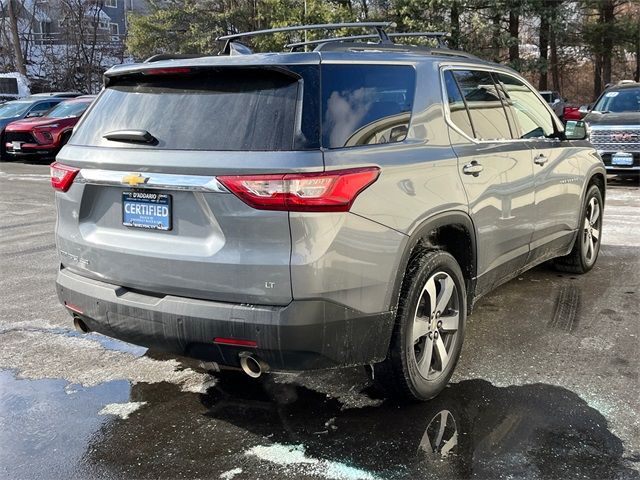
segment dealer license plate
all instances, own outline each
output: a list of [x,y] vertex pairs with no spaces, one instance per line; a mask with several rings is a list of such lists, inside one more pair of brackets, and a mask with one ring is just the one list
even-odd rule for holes
[[619,152],[612,155],[612,165],[617,166],[633,166],[633,155],[630,153],[625,153]]
[[21,151],[21,142],[17,141],[13,141],[12,144],[12,149],[16,151]]
[[142,191],[126,191],[122,193],[122,222],[124,226],[154,230],[171,230],[172,226],[172,199],[170,195],[161,193]]

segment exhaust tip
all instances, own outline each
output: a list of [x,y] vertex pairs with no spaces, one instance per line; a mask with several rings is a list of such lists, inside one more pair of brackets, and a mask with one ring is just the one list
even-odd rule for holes
[[77,331],[81,333],[89,333],[90,329],[86,324],[80,317],[76,316],[74,316],[74,326],[76,330]]
[[249,376],[253,378],[259,378],[264,372],[268,372],[269,369],[267,364],[263,361],[256,357],[252,354],[248,352],[241,352],[239,355],[240,361],[240,365],[243,371]]

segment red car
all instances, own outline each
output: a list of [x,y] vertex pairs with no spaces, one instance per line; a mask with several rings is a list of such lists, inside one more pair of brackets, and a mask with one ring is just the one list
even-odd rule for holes
[[7,154],[14,157],[30,156],[47,157],[54,157],[68,140],[74,127],[95,97],[87,95],[64,101],[57,105],[42,117],[28,118],[10,123],[5,129],[5,145]]

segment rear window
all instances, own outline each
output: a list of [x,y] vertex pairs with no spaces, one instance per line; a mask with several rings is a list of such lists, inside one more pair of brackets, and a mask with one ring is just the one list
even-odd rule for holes
[[[117,79],[117,83],[108,87],[99,98],[90,113],[76,130],[72,142],[79,145],[94,145],[116,147],[130,147],[136,145],[106,140],[103,136],[108,133],[121,130],[146,130],[157,139],[157,148],[185,150],[242,150],[246,151],[303,149],[318,147],[317,99],[303,93],[301,78],[311,93],[318,88],[316,67],[291,67],[286,71],[229,68],[177,75],[131,76]],[[298,104],[298,99],[305,97],[306,108]]]
[[[102,93],[89,113],[79,125],[72,139],[72,144],[95,146],[225,151],[274,151],[348,147],[404,141],[407,135],[415,88],[415,70],[410,66],[382,65],[322,65],[322,83],[318,65],[293,65],[274,69],[226,67],[179,75],[134,75],[118,78]],[[146,130],[157,140],[154,146],[106,140],[103,135],[123,130]]]

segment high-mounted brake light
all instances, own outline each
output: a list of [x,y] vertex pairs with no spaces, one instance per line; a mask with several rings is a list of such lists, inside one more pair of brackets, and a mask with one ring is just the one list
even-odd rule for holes
[[73,181],[80,169],[64,165],[57,162],[55,162],[50,166],[51,178],[51,186],[55,189],[65,192],[69,189]]
[[166,68],[156,68],[144,70],[143,69],[141,73],[144,75],[165,75],[178,74],[189,73],[192,71],[191,68],[183,67],[168,67]]
[[222,176],[217,179],[243,201],[255,209],[315,212],[339,212],[348,211],[358,195],[378,178],[380,170],[377,166],[316,173],[276,174],[236,176]]

